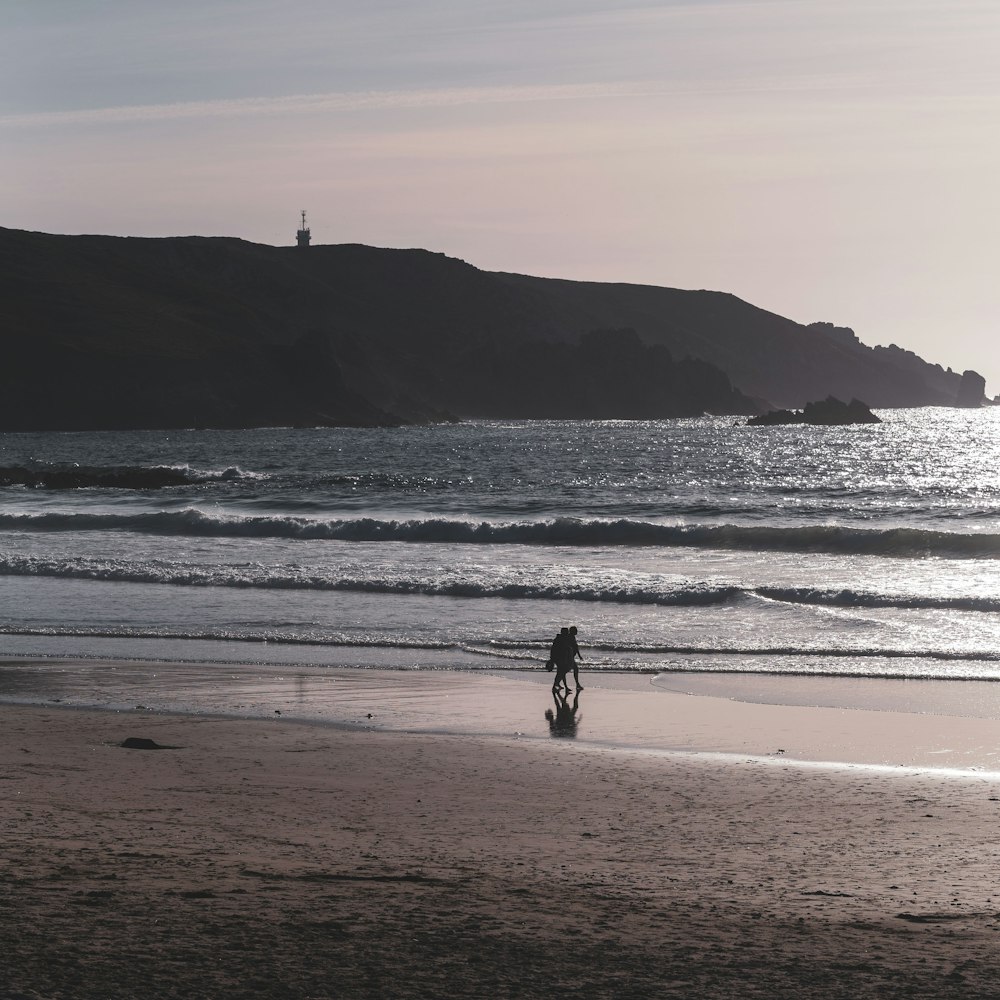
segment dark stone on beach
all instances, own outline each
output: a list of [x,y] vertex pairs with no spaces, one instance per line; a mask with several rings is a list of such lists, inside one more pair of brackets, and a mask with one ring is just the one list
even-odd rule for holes
[[175,747],[159,744],[152,740],[147,738],[128,737],[119,745],[123,748],[147,750],[172,749],[177,749]]
[[798,424],[819,425],[823,426],[882,423],[864,402],[854,399],[846,404],[835,397],[829,396],[824,400],[807,403],[802,411],[784,410],[774,410],[760,416],[750,418],[747,422],[747,426],[768,426]]

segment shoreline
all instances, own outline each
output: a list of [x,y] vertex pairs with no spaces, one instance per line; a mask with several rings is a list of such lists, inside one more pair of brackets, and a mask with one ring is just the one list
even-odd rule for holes
[[[838,678],[789,678],[782,682],[790,704],[748,700],[754,685],[774,691],[774,683],[756,678],[708,675],[582,674],[586,689],[560,706],[548,693],[552,674],[541,672],[443,671],[218,665],[105,660],[43,660],[0,657],[0,704],[101,710],[142,720],[167,716],[297,722],[371,731],[547,742],[553,739],[588,747],[652,754],[690,754],[839,767],[872,767],[1000,777],[1000,715],[993,700],[978,714],[957,714],[982,698],[973,682],[931,681],[918,682]],[[892,696],[918,689],[923,696],[891,711]],[[1000,699],[1000,686],[988,685],[989,693]],[[927,711],[943,704],[948,711]],[[710,693],[682,693],[689,688]]]

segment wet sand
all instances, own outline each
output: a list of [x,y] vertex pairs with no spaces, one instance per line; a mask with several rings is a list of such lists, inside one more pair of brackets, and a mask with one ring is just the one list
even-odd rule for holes
[[[0,998],[413,997],[993,997],[1000,981],[1000,886],[996,886],[1000,777],[991,767],[1000,738],[998,720],[751,703],[648,691],[648,677],[588,687],[579,700],[575,734],[551,735],[547,678],[365,672],[347,677],[236,670],[224,685],[216,675],[166,691],[158,665],[127,664],[103,689],[104,711],[73,707],[76,666],[42,696],[60,703],[0,705],[0,951],[4,967]],[[28,701],[25,665],[3,664],[0,696]],[[166,749],[125,749],[128,736],[152,740]],[[198,690],[201,714],[175,714]]]
[[1000,770],[1000,683],[696,674],[647,675],[583,673],[586,690],[559,706],[548,692],[554,676],[541,670],[489,672],[365,670],[308,666],[277,667],[125,661],[0,659],[0,701],[103,709],[118,712],[195,714],[303,722],[400,732],[544,740],[556,736],[596,747],[661,752],[681,751],[806,762],[982,772]]

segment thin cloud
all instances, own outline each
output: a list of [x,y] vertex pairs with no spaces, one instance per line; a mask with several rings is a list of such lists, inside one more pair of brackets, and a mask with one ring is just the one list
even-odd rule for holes
[[663,84],[649,81],[634,82],[467,88],[451,88],[405,91],[334,92],[330,93],[123,106],[33,113],[0,117],[0,127],[139,123],[183,119],[250,117],[354,110],[429,108],[474,105],[650,96],[668,92]]
[[[341,92],[150,104],[39,112],[0,116],[0,128],[151,123],[162,121],[301,115],[329,112],[447,108],[465,106],[633,98],[768,94],[870,94],[875,101],[886,101],[902,97],[928,99],[947,97],[945,92],[931,93],[911,79],[897,80],[897,94],[879,93],[877,78],[865,73],[841,73],[837,74],[808,74],[798,77],[734,77],[709,81],[632,80],[620,82]],[[975,97],[975,90],[961,89],[954,96]]]

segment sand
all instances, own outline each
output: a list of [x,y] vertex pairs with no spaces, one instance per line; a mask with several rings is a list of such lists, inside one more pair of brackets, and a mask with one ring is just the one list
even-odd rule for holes
[[[258,718],[21,704],[0,705],[0,998],[135,998],[552,997],[993,997],[1000,996],[999,775],[988,767],[1000,736],[998,720],[740,703],[599,686],[582,694],[578,738],[548,738],[545,687],[531,678],[356,676],[343,680],[335,718],[295,721],[258,702]],[[129,736],[154,741],[166,749],[123,749]],[[610,737],[615,726],[627,730],[625,744]]]

